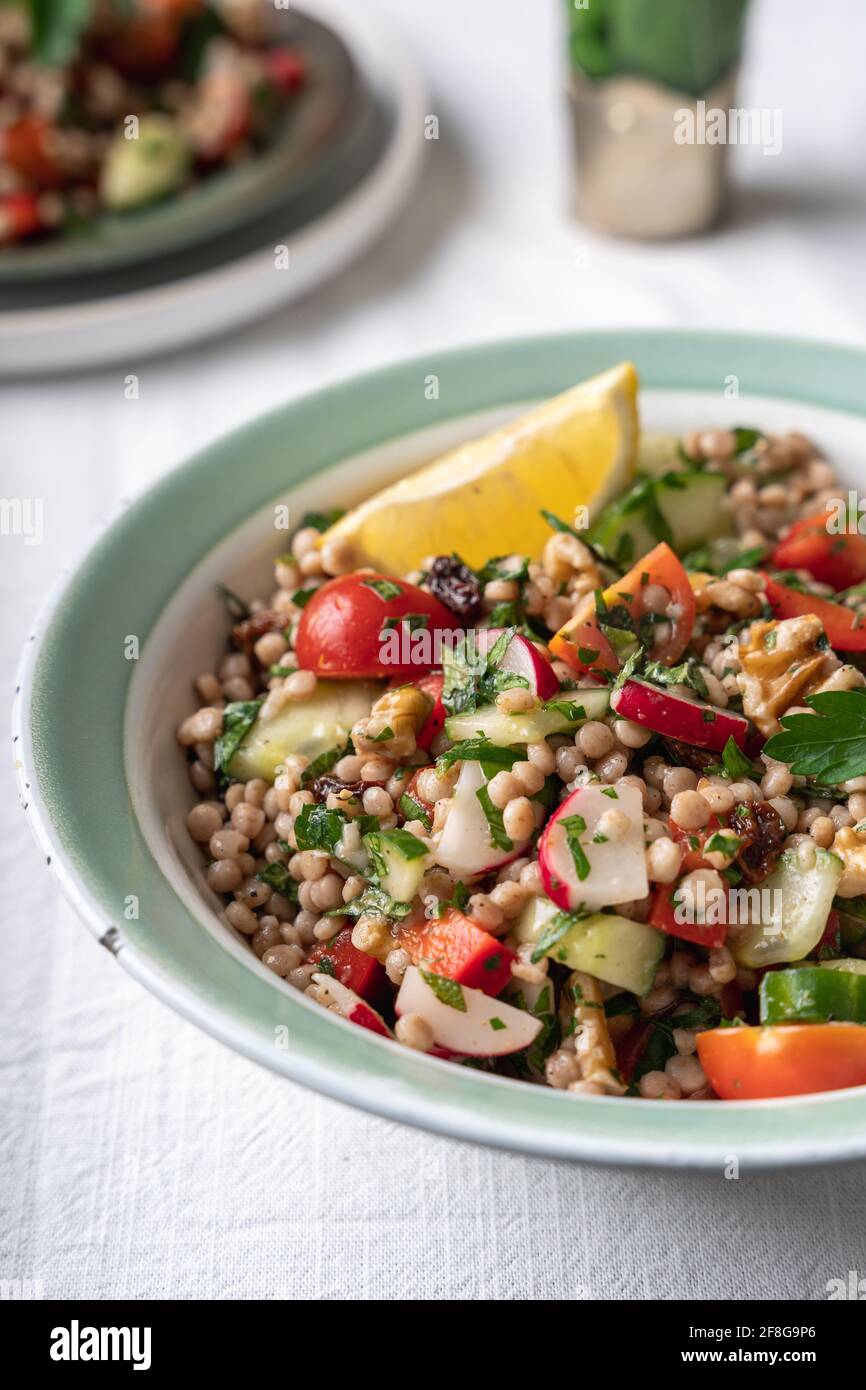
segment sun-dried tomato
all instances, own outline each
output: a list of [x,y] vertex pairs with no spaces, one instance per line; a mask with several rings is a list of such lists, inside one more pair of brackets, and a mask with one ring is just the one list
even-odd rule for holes
[[737,863],[746,878],[753,883],[763,880],[771,873],[781,854],[788,832],[778,812],[766,800],[738,804],[731,815],[730,828],[743,842],[737,856]]
[[264,609],[237,623],[232,630],[232,640],[234,645],[244,651],[251,659],[255,660],[254,646],[261,636],[271,632],[284,631],[288,623],[286,615],[275,610]]

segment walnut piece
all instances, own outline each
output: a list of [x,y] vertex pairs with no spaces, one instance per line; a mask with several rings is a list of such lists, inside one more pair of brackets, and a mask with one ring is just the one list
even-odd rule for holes
[[836,889],[837,896],[844,898],[854,898],[866,892],[866,840],[856,833],[852,827],[845,827],[837,830],[831,850],[842,860],[844,868],[842,877]]
[[[793,705],[802,704],[806,696],[820,691],[841,669],[840,661],[829,648],[820,649],[819,643],[824,636],[822,623],[816,615],[808,614],[784,620],[753,623],[749,630],[747,644],[740,646],[739,655],[742,669],[736,678],[743,697],[743,710],[764,735],[770,735],[780,730],[780,716]],[[826,688],[839,688],[835,683]]]
[[626,1089],[616,1071],[616,1056],[605,1015],[602,992],[598,980],[584,972],[575,971],[569,977],[561,996],[560,1017],[565,1031],[574,1019],[574,1048],[581,1074],[581,1080],[599,1086],[606,1094],[623,1095]]

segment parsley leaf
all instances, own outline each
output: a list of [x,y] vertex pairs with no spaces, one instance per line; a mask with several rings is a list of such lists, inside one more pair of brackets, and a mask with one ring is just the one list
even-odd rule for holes
[[482,806],[489,828],[491,841],[496,847],[506,851],[513,849],[513,842],[505,830],[503,812],[493,804],[486,785],[479,788],[476,792],[476,796]]
[[226,706],[223,712],[223,730],[214,745],[214,770],[227,777],[230,763],[238,747],[255,722],[264,698],[251,701],[235,701]]
[[412,910],[412,904],[396,900],[379,887],[370,884],[357,898],[328,911],[325,915],[334,916],[345,916],[356,918],[367,912],[383,915],[390,918],[399,920],[405,918]]
[[255,876],[266,883],[277,892],[296,904],[298,900],[298,884],[291,876],[286,865],[276,860]]
[[539,936],[531,956],[531,962],[536,963],[549,953],[572,928],[585,918],[588,914],[585,909],[577,909],[571,912],[561,911],[550,918]]
[[506,689],[530,686],[527,678],[516,673],[500,669],[500,664],[516,631],[515,626],[504,629],[488,652],[479,651],[474,633],[470,633],[452,646],[446,645],[443,652],[443,665],[444,677],[442,701],[449,713],[473,712],[481,705],[495,702],[497,695]]
[[423,805],[405,792],[400,798],[399,803],[400,810],[405,817],[407,821],[419,821],[428,832],[432,827],[432,819]]
[[373,590],[384,603],[401,597],[402,591],[399,585],[391,580],[374,578],[362,580],[362,586]]
[[581,833],[586,832],[586,822],[582,816],[575,814],[559,820],[559,824],[565,832],[567,844],[573,860],[578,879],[582,881],[586,879],[591,871],[591,866],[579,837]]
[[461,1012],[466,1012],[466,1003],[462,988],[457,982],[419,967],[419,973],[439,1001]]
[[467,761],[479,761],[486,777],[490,778],[502,769],[510,770],[516,762],[522,759],[523,755],[519,749],[508,748],[494,743],[480,733],[476,738],[464,740],[455,744],[437,759],[436,768],[438,775],[447,772],[456,762]]
[[781,720],[783,731],[772,736],[765,745],[764,752],[771,758],[788,763],[794,775],[812,777],[824,784],[833,786],[866,773],[866,694],[856,690],[844,691],[828,691],[807,697],[806,702],[817,713],[785,715]]
[[301,785],[305,787],[320,776],[329,771],[341,758],[354,754],[354,747],[351,738],[342,746],[329,749],[310,762],[304,769],[301,775]]
[[298,529],[312,528],[322,533],[326,531],[344,515],[343,509],[335,508],[325,512],[310,511],[304,514],[302,518]]

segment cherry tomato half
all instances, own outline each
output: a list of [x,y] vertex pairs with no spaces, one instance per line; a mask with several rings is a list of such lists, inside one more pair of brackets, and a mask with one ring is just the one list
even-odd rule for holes
[[822,1024],[792,1024],[714,1029],[697,1035],[697,1050],[702,1065],[717,1095],[724,1100],[760,1099],[821,1092],[866,1084],[866,1026],[842,1022]]
[[[609,610],[625,606],[636,624],[643,614],[642,596],[648,585],[662,585],[671,595],[670,616],[665,623],[657,625],[653,644],[649,653],[652,659],[671,664],[679,658],[691,638],[696,612],[695,598],[685,570],[677,557],[668,545],[662,542],[639,561],[627,574],[604,591],[603,600]],[[576,614],[555,635],[549,644],[551,652],[579,672],[589,674],[599,671],[616,672],[620,666],[620,661],[610,642],[601,630],[594,597],[589,597]]]
[[[693,922],[677,920],[675,898],[678,884],[659,884],[654,891],[649,920],[653,926],[676,938],[706,947],[716,948],[725,944],[728,928],[728,921]],[[724,905],[724,914],[727,918],[728,907],[727,900]]]
[[866,625],[853,610],[833,601],[786,587],[770,577],[765,575],[767,597],[775,618],[784,619],[809,614],[819,617],[831,646],[839,651],[866,651]]
[[37,195],[32,192],[19,192],[0,197],[0,246],[14,243],[34,234],[41,230],[42,224],[38,209]]
[[778,543],[772,555],[772,567],[782,570],[795,569],[805,570],[821,583],[826,583],[836,590],[845,589],[866,579],[866,538],[858,534],[834,534],[828,530],[828,512],[822,512],[794,523],[785,538]]
[[34,114],[22,117],[0,134],[0,158],[14,169],[16,173],[30,185],[38,189],[60,188],[66,181],[65,171],[52,152],[51,143],[54,128],[44,116]]
[[303,610],[296,642],[296,653],[300,667],[333,678],[415,677],[437,664],[435,634],[455,628],[457,621],[452,613],[431,594],[403,580],[376,573],[356,573],[333,579],[318,589]]

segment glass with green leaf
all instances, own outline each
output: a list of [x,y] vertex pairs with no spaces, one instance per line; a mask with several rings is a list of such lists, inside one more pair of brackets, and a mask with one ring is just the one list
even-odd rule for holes
[[649,239],[696,233],[716,221],[724,203],[727,140],[721,139],[734,99],[748,0],[565,0],[569,24],[570,90],[578,169],[578,207],[582,219],[606,232]]

